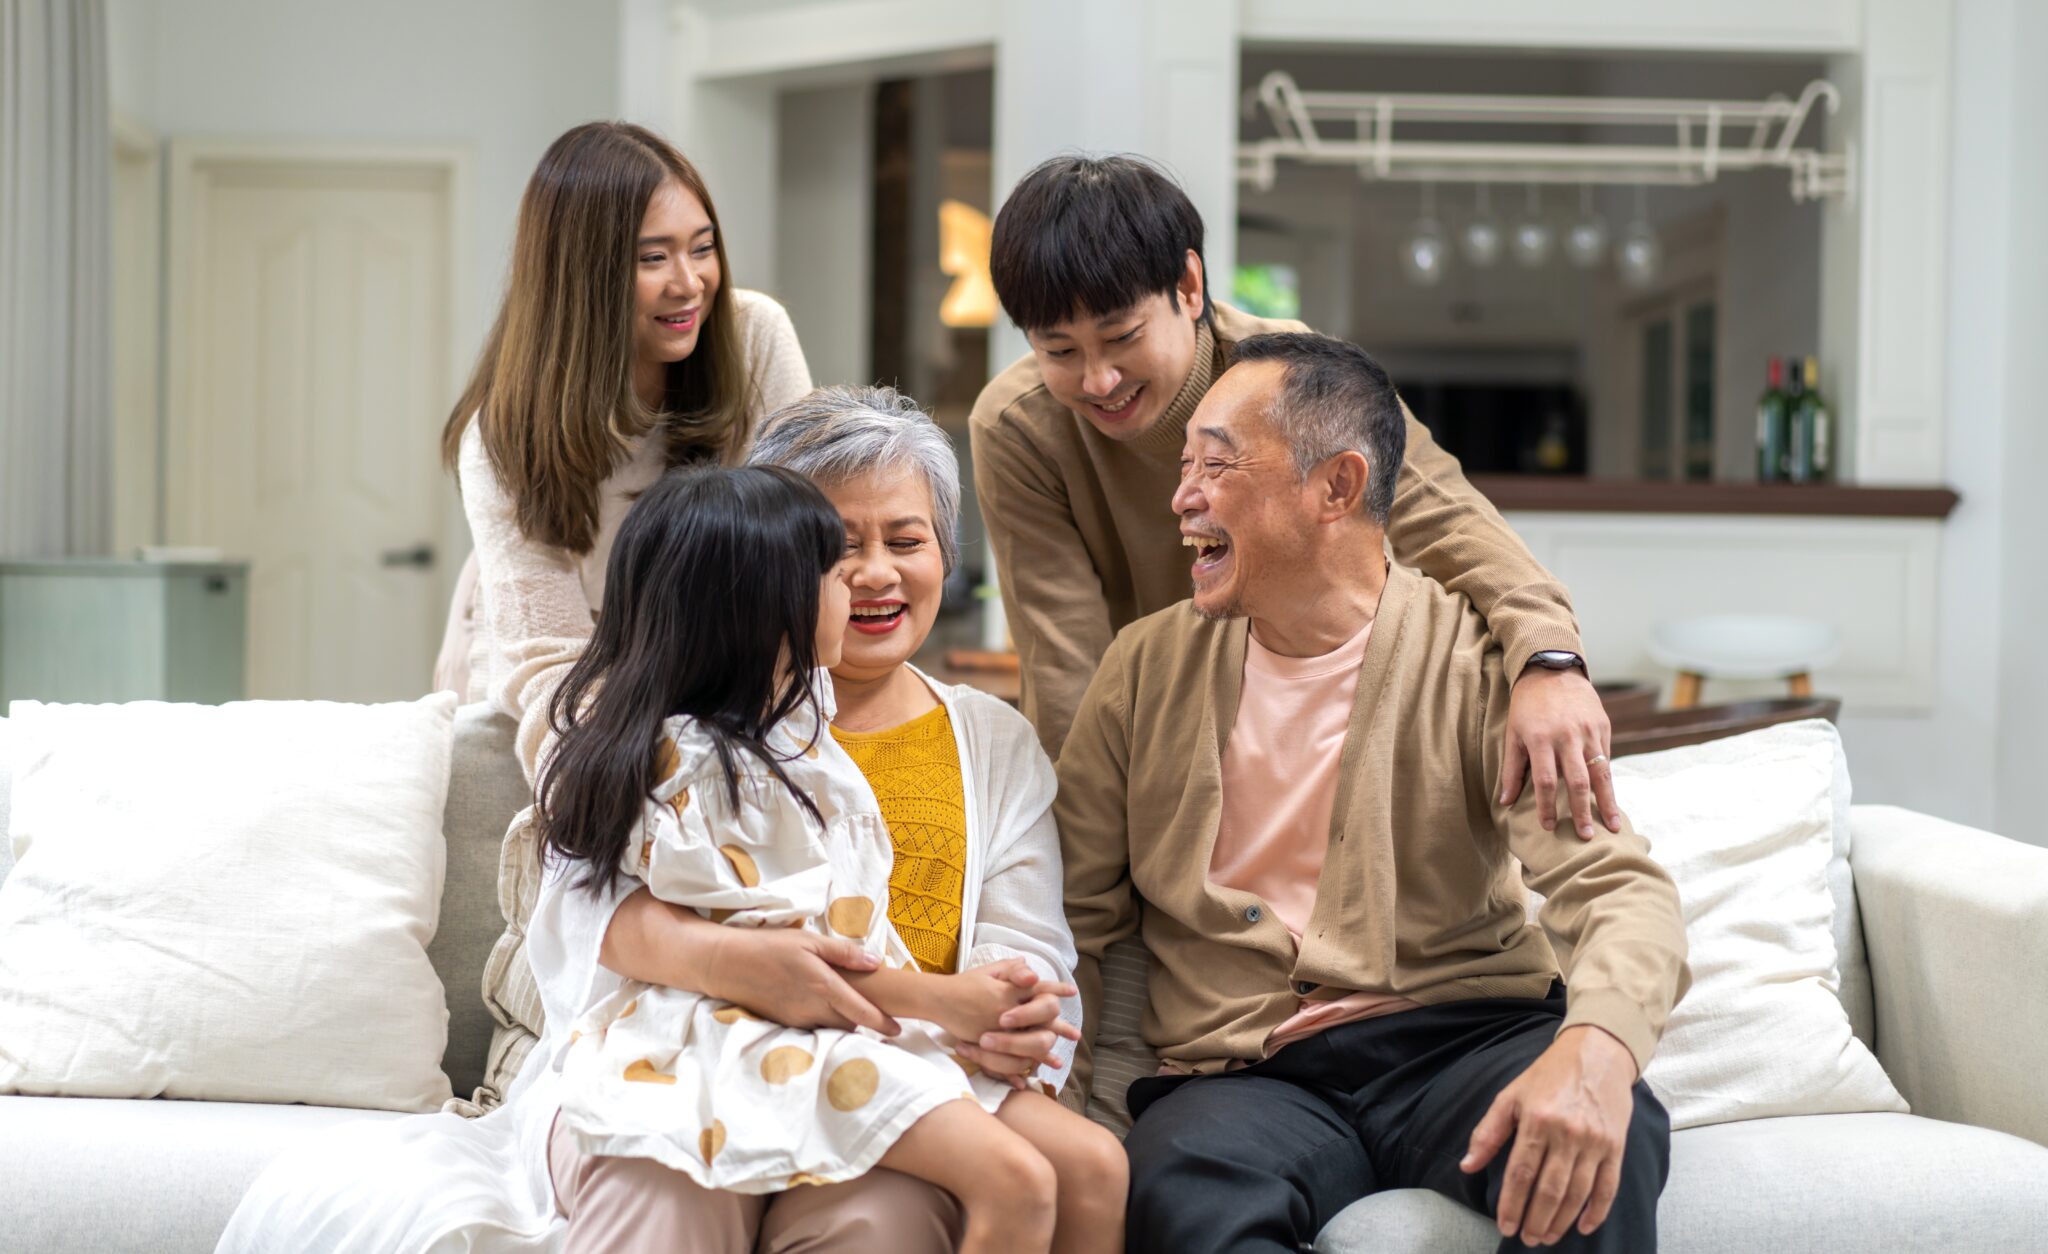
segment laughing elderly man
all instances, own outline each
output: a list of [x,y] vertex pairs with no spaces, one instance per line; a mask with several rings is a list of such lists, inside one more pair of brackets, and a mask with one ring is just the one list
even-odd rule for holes
[[[1585,842],[1565,827],[1546,832],[1529,797],[1506,809],[1495,800],[1510,687],[1500,650],[1467,600],[1386,561],[1383,530],[1404,445],[1402,413],[1388,376],[1360,348],[1310,333],[1249,338],[1190,420],[1174,507],[1193,558],[1194,598],[1138,621],[1118,635],[1086,693],[1060,759],[1057,809],[1088,1025],[1102,999],[1097,964],[1109,945],[1140,930],[1155,958],[1145,1030],[1163,1070],[1131,1086],[1131,1251],[1297,1251],[1351,1201],[1385,1188],[1428,1187],[1497,1219],[1503,1251],[1528,1244],[1638,1254],[1656,1249],[1655,1211],[1668,1166],[1668,1118],[1639,1076],[1688,977],[1677,892],[1630,828]],[[1563,984],[1545,931],[1528,921],[1521,879],[1547,898],[1540,919],[1571,947]]]

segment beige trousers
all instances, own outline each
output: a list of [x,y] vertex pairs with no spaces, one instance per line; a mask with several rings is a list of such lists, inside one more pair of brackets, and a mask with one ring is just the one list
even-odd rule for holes
[[955,1199],[935,1186],[891,1170],[876,1169],[861,1178],[840,1184],[799,1187],[779,1194],[749,1195],[703,1189],[685,1175],[651,1160],[586,1155],[558,1121],[550,1135],[549,1164],[558,1206],[569,1221],[566,1254],[955,1254],[962,1219]]

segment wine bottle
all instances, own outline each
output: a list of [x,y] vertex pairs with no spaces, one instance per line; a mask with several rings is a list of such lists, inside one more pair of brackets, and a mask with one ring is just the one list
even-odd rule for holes
[[1790,482],[1805,483],[1811,480],[1810,466],[1807,459],[1812,447],[1806,436],[1805,425],[1809,417],[1800,355],[1793,355],[1787,358],[1790,365],[1785,391],[1785,416],[1786,432],[1780,478]]
[[1809,355],[1803,361],[1803,407],[1805,414],[1801,427],[1809,482],[1825,482],[1830,478],[1833,435],[1830,412],[1818,388],[1818,365],[1816,357]]
[[1757,451],[1758,455],[1757,478],[1759,482],[1775,482],[1782,478],[1787,431],[1786,398],[1783,389],[1783,362],[1775,356],[1768,361],[1767,387],[1758,402]]

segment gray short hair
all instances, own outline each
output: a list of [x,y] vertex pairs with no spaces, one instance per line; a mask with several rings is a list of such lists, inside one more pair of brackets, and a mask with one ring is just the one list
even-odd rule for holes
[[888,386],[838,386],[821,387],[775,411],[765,422],[749,456],[750,463],[784,466],[825,486],[849,481],[879,470],[915,470],[922,475],[930,492],[934,524],[945,568],[950,574],[958,559],[958,523],[961,493],[958,464],[949,436],[911,399]]
[[1304,479],[1319,463],[1346,451],[1360,452],[1370,464],[1363,511],[1382,528],[1387,523],[1405,450],[1406,420],[1398,394],[1386,373],[1368,353],[1354,344],[1309,332],[1261,334],[1237,343],[1231,362],[1276,361],[1286,370],[1280,395],[1271,405],[1268,416],[1290,447],[1298,474]]

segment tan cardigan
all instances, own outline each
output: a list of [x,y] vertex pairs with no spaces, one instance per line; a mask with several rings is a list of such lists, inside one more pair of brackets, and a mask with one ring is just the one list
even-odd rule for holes
[[[1171,507],[1187,420],[1228,362],[1230,346],[1257,333],[1306,330],[1299,322],[1258,319],[1217,302],[1214,335],[1201,325],[1191,375],[1155,425],[1128,444],[1108,439],[1050,395],[1033,356],[1022,357],[983,389],[970,417],[975,487],[995,552],[999,583],[1024,674],[1021,707],[1055,758],[1089,679],[1117,629],[1189,596],[1188,560]],[[1388,528],[1394,558],[1470,598],[1503,644],[1509,675],[1518,675],[1531,653],[1549,648],[1583,652],[1566,590],[1539,563],[1419,422],[1408,416],[1407,449]]]
[[[1509,687],[1501,652],[1465,599],[1412,572],[1392,567],[1358,679],[1319,894],[1298,950],[1285,925],[1252,894],[1211,884],[1207,874],[1221,810],[1221,750],[1236,716],[1249,623],[1200,619],[1187,601],[1141,620],[1118,635],[1086,693],[1057,768],[1068,918],[1075,935],[1086,1032],[1092,1034],[1102,1000],[1098,964],[1108,947],[1139,929],[1154,957],[1143,1034],[1165,1063],[1201,1074],[1260,1059],[1267,1034],[1298,1009],[1298,999],[1364,991],[1397,995],[1427,1005],[1474,997],[1541,997],[1559,971],[1544,929],[1529,921],[1515,858],[1529,887],[1547,896],[1541,923],[1570,946],[1568,1025],[1599,1025],[1645,1065],[1686,982],[1686,945],[1676,889],[1632,828],[1583,842],[1566,823],[1547,833],[1537,821],[1532,791],[1509,811],[1495,805]],[[1074,1073],[1084,1092],[1091,1073],[1085,1036]]]

